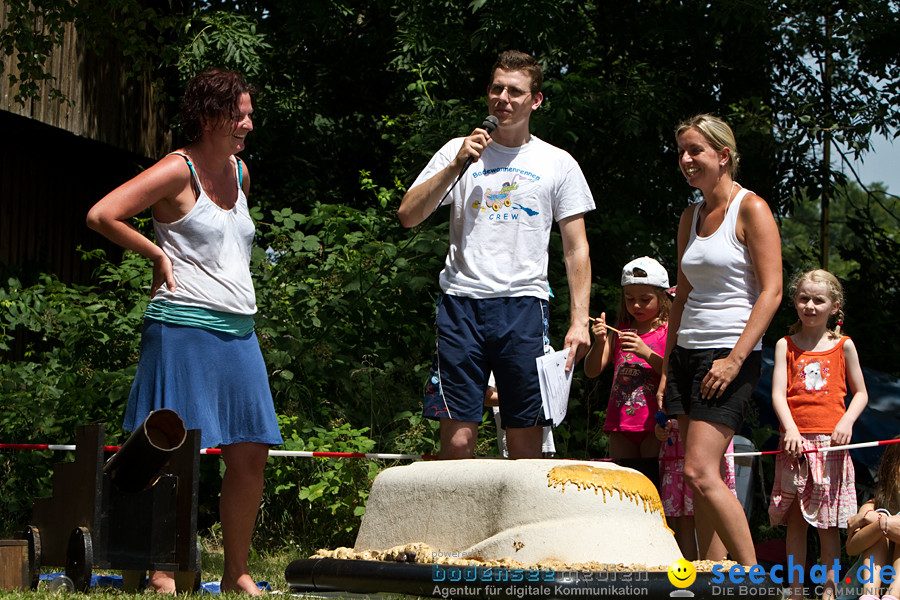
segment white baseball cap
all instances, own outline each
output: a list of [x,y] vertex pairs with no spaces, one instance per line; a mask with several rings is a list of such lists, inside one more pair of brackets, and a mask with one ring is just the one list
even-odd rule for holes
[[652,258],[645,256],[633,260],[624,266],[622,273],[621,285],[642,284],[669,289],[669,284],[668,274],[666,270],[659,262]]

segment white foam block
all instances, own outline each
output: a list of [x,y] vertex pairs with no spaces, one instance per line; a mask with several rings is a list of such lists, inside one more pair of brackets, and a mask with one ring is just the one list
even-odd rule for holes
[[682,557],[671,530],[667,528],[658,493],[650,480],[637,471],[607,463],[558,460],[473,460],[420,462],[386,469],[375,479],[354,550],[384,550],[409,543],[424,542],[446,557],[455,554],[489,560],[510,559],[530,565],[554,559],[568,564],[589,562],[637,564],[667,567]]

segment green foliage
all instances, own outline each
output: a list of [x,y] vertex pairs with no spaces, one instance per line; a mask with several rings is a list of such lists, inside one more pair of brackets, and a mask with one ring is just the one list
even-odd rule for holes
[[[866,190],[853,183],[835,189],[830,207],[831,215],[829,231],[832,241],[828,268],[841,280],[845,290],[844,310],[845,314],[844,332],[853,337],[864,366],[896,374],[900,354],[884,343],[886,332],[896,331],[898,321],[891,304],[891,299],[900,285],[896,275],[900,270],[896,240],[900,234],[900,200],[877,184]],[[801,201],[790,218],[783,219],[781,227],[785,268],[788,280],[797,272],[819,267],[820,229],[820,213],[818,205],[801,196]],[[769,331],[785,333],[790,324],[796,322],[796,311],[788,297]]]
[[[371,484],[384,462],[358,458],[270,459],[261,527],[265,534],[283,543],[301,543],[312,550],[318,547],[351,546],[364,511]],[[301,424],[297,418],[281,417],[280,424],[285,441],[284,450],[319,452],[367,453],[374,450],[376,442],[366,436],[367,428],[355,429],[346,423],[334,425],[332,429]]]
[[259,33],[255,21],[248,16],[231,12],[218,11],[210,13],[198,12],[185,28],[184,33],[191,36],[179,56],[177,66],[182,79],[186,81],[213,65],[238,70],[247,78],[252,80],[260,76],[263,68],[262,55],[270,51],[273,47],[265,41],[265,34]]
[[208,5],[191,13],[184,13],[140,0],[109,0],[75,3],[65,0],[45,0],[39,3],[17,0],[4,2],[7,13],[7,26],[0,30],[0,49],[7,55],[15,53],[15,70],[7,74],[10,85],[16,87],[15,101],[24,106],[27,101],[39,99],[42,83],[49,82],[51,99],[70,103],[77,99],[67,98],[56,85],[55,77],[46,70],[47,63],[56,48],[62,45],[68,30],[72,25],[88,49],[101,56],[116,57],[115,64],[131,82],[149,77],[153,82],[157,101],[168,101],[166,90],[175,89],[202,70],[214,66],[239,70],[248,78],[257,78],[264,71],[263,56],[272,50],[264,33],[259,33],[255,16],[235,12],[232,5],[226,10],[214,10]]
[[15,70],[7,74],[10,86],[16,86],[15,101],[24,107],[29,100],[40,100],[41,83],[49,83],[50,97],[61,102],[74,102],[74,98],[67,98],[56,84],[54,75],[47,71],[47,62],[53,53],[63,42],[72,25],[80,35],[79,41],[98,54],[113,53],[125,59],[115,61],[127,77],[142,77],[155,72],[163,64],[172,60],[170,41],[177,30],[180,18],[177,14],[149,7],[141,0],[106,0],[94,2],[73,3],[68,0],[45,0],[41,2],[32,2],[25,0],[8,0],[3,3],[7,13],[7,25],[0,30],[0,49],[7,55],[15,54]]
[[320,204],[304,215],[287,208],[271,212],[271,220],[262,221],[270,257],[259,251],[254,261],[259,274],[257,296],[260,309],[257,324],[267,362],[273,370],[272,386],[277,405],[288,414],[299,414],[312,421],[320,415],[336,416],[353,423],[367,425],[378,440],[392,427],[396,413],[409,407],[411,390],[421,389],[424,367],[416,357],[428,354],[433,340],[422,334],[421,324],[433,310],[434,280],[447,246],[433,230],[426,229],[400,243],[401,230],[394,217],[374,208],[359,210],[344,206]]
[[[858,212],[863,211],[867,217],[872,210],[865,206],[873,204],[866,201],[866,193],[855,184],[849,184],[836,190],[830,206],[830,234],[832,241],[831,253],[828,259],[829,270],[846,282],[859,265],[856,261],[846,260],[860,242],[848,225],[851,221],[862,216]],[[799,271],[818,267],[819,261],[821,211],[818,204],[809,200],[805,195],[801,195],[799,203],[790,218],[784,219],[781,225],[781,232],[783,243],[783,259],[788,276]],[[875,207],[875,211],[880,214],[873,215],[873,225],[880,227],[889,226],[888,214]]]
[[875,188],[864,194],[858,191],[847,196],[848,210],[846,226],[853,236],[853,243],[841,248],[841,256],[852,264],[858,264],[846,283],[845,331],[853,337],[863,365],[897,375],[900,362],[900,351],[892,344],[884,342],[895,337],[900,326],[893,300],[900,286],[900,198]]
[[[0,31],[0,49],[8,56],[15,52],[18,75],[14,73],[6,74],[11,86],[18,85],[15,101],[23,105],[26,100],[34,98],[39,94],[41,82],[55,80],[54,76],[44,70],[44,64],[55,48],[63,42],[66,23],[73,19],[74,7],[70,2],[64,1],[42,3],[37,6],[27,0],[7,0],[4,4],[7,26]],[[58,97],[61,95],[57,89],[54,94]]]
[[[106,423],[112,440],[117,433],[135,366],[138,340],[135,331],[139,325],[142,311],[140,274],[147,274],[146,260],[132,255],[126,257],[120,265],[105,264],[101,279],[108,283],[115,281],[117,286],[104,289],[64,285],[52,276],[42,275],[36,284],[23,289],[17,280],[11,279],[0,288],[0,352],[10,353],[15,349],[23,359],[0,361],[0,386],[4,407],[0,420],[0,437],[4,442],[65,444],[73,441],[76,424]],[[14,451],[2,455],[3,492],[0,496],[1,529],[20,522],[30,511],[32,498],[48,494],[50,454]]]

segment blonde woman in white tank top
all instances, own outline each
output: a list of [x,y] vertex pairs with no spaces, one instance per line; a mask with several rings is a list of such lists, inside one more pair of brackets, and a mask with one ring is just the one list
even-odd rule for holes
[[726,548],[731,559],[745,565],[757,564],[750,529],[740,504],[721,478],[720,460],[743,418],[743,412],[759,376],[759,344],[782,299],[780,235],[770,208],[762,198],[746,190],[734,180],[739,159],[733,133],[725,122],[709,115],[699,115],[681,124],[676,131],[680,168],[688,183],[702,192],[703,202],[684,211],[679,222],[677,291],[670,314],[669,329],[662,379],[657,399],[661,407],[676,415],[685,440],[685,478],[694,492],[695,518],[701,558],[721,560]]

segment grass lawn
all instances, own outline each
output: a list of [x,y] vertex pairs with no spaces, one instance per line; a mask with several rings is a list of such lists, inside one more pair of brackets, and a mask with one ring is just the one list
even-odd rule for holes
[[[296,551],[286,550],[282,552],[260,553],[251,553],[250,570],[256,581],[268,581],[273,591],[286,593],[290,591],[285,581],[284,573],[287,566],[292,561],[306,556],[296,555]],[[210,581],[220,581],[222,572],[224,559],[221,547],[213,541],[202,539],[201,544],[202,559],[201,568],[201,580],[205,582]],[[36,591],[14,592],[0,591],[0,596],[6,600],[61,600],[69,594],[51,591],[45,582],[41,582]],[[104,600],[110,598],[121,598],[134,595],[115,588],[103,587],[91,588],[89,598],[93,600]],[[217,594],[216,598],[246,598],[244,594],[232,593]],[[43,572],[60,572],[65,569],[58,567],[47,567]],[[96,573],[120,575],[120,572],[95,570]],[[142,595],[151,593],[144,591]]]

